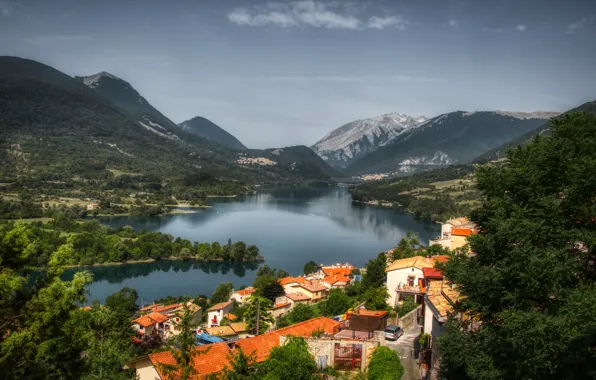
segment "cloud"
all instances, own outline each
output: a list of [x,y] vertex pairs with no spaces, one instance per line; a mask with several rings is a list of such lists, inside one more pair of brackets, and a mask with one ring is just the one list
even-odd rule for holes
[[0,0],[0,14],[5,17],[9,17],[15,13],[15,11],[19,11],[24,14],[25,9],[24,5],[16,2],[10,1]]
[[35,35],[37,36],[28,37],[24,39],[27,42],[35,44],[55,43],[62,42],[92,41],[92,37],[85,35]]
[[458,22],[457,20],[450,20],[447,24],[448,26],[453,27],[457,27],[459,23]]
[[588,18],[583,18],[578,21],[568,26],[564,33],[567,34],[572,34],[581,29],[584,28],[588,20],[586,19]]
[[524,32],[527,28],[527,26],[523,24],[520,24],[518,25],[512,29],[512,30],[520,32]]
[[404,31],[408,22],[397,15],[371,16],[366,22],[357,16],[366,8],[364,6],[358,7],[353,3],[331,2],[323,2],[312,0],[302,0],[287,3],[271,2],[261,5],[256,5],[248,8],[244,7],[235,8],[226,14],[227,19],[233,23],[244,26],[276,26],[285,28],[289,27],[306,26],[318,28],[355,30],[370,29],[382,29],[388,27],[393,27]]

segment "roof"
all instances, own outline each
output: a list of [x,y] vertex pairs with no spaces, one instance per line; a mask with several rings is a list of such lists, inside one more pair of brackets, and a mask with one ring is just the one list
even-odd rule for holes
[[137,323],[142,326],[147,327],[152,325],[156,323],[161,323],[166,321],[169,319],[168,317],[158,313],[155,312],[144,316],[142,316],[132,321],[133,323]]
[[337,282],[341,282],[348,283],[352,280],[350,278],[340,274],[338,275],[333,275],[325,277],[322,281],[328,284],[332,285]]
[[428,286],[426,294],[426,299],[438,313],[442,317],[446,317],[448,313],[453,310],[452,304],[460,299],[460,294],[446,281],[431,281]]
[[291,277],[285,277],[280,279],[279,281],[282,286],[284,286],[291,283],[295,283],[302,284],[306,282],[306,279],[303,277],[293,277],[289,276]]
[[223,309],[232,304],[232,301],[228,301],[220,303],[219,303],[212,306],[208,309],[208,311],[212,311],[219,310]]
[[206,328],[205,330],[208,334],[219,337],[222,336],[229,336],[236,335],[236,332],[229,326],[220,326],[216,327]]
[[291,305],[289,302],[287,303],[285,303],[275,304],[273,307],[274,310],[277,309],[285,307]]
[[304,284],[300,284],[296,287],[301,287],[311,292],[316,292],[324,290],[327,290],[327,287],[326,287],[320,283],[306,282]]
[[233,321],[239,318],[235,315],[231,313],[229,313],[227,314],[223,317],[229,320],[229,321]]
[[153,309],[162,305],[158,304],[151,304],[153,305],[149,305],[144,307],[140,309],[141,312],[145,312]]
[[464,225],[470,223],[470,220],[466,217],[459,217],[457,218],[451,219],[446,222],[446,224],[450,224],[453,226],[459,226]]
[[364,309],[356,309],[354,312],[348,313],[357,315],[366,316],[380,317],[381,318],[387,315],[388,315],[388,311],[382,310],[384,311],[376,311]]
[[273,331],[251,338],[242,339],[236,342],[237,346],[241,347],[246,354],[254,353],[256,357],[257,362],[261,362],[265,360],[273,347],[279,346],[280,342],[280,337],[290,335],[295,336],[310,337],[312,333],[320,330],[333,335],[339,327],[340,323],[332,319],[324,317],[319,317],[313,319]]
[[244,288],[246,289],[236,291],[235,293],[240,295],[242,296],[246,296],[250,295],[256,291],[256,289],[251,287]]
[[160,306],[155,308],[154,311],[159,313],[170,310],[175,309],[181,306],[181,304],[170,304],[172,305]]
[[322,270],[327,276],[339,275],[343,275],[345,276],[350,275],[351,272],[354,267],[355,266],[349,266],[347,267],[323,267]]
[[[192,379],[198,379],[205,378],[207,375],[221,371],[227,366],[229,365],[229,356],[230,350],[225,342],[220,342],[203,346],[199,346],[195,348],[198,352],[209,350],[206,354],[194,356],[193,360],[195,369],[199,372],[199,376],[193,376]],[[162,379],[172,379],[176,376],[169,376],[163,373],[158,364],[168,364],[175,365],[176,363],[175,359],[169,351],[149,354],[149,357]]]
[[442,279],[443,277],[443,275],[441,271],[437,268],[431,267],[433,268],[424,268],[422,269],[424,277],[427,278],[438,279]]
[[229,326],[237,333],[249,331],[246,323],[244,322],[236,322],[234,323],[230,323],[230,325]]
[[285,297],[292,300],[293,301],[299,301],[310,300],[311,298],[301,293],[285,293]]
[[475,231],[469,228],[452,228],[451,233],[451,235],[462,236],[470,236],[471,234],[475,234]]
[[424,257],[420,256],[416,256],[412,257],[398,260],[395,261],[386,268],[386,272],[407,268],[413,267],[421,270],[424,268],[433,268],[436,262],[443,262],[449,259],[447,256],[436,256],[429,258]]

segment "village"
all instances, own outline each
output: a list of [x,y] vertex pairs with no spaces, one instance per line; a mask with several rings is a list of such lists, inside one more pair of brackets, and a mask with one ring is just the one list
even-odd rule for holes
[[[147,305],[140,309],[131,324],[136,333],[134,343],[139,344],[149,336],[158,336],[165,342],[181,333],[179,323],[183,312],[192,314],[196,350],[206,352],[194,359],[194,368],[202,375],[217,374],[230,365],[231,355],[239,349],[255,356],[257,362],[265,361],[273,348],[283,345],[289,335],[306,339],[309,351],[321,370],[329,367],[353,373],[365,370],[375,349],[384,345],[398,352],[405,370],[402,379],[436,379],[440,359],[434,343],[446,331],[444,325],[449,317],[470,318],[465,315],[454,315],[453,307],[459,299],[458,290],[446,280],[437,265],[448,260],[451,254],[474,254],[466,251],[468,236],[476,233],[476,227],[466,218],[456,218],[443,223],[439,237],[430,241],[429,246],[439,245],[447,254],[431,256],[414,256],[393,260],[393,249],[386,252],[386,280],[384,284],[387,296],[385,310],[369,310],[364,302],[334,317],[317,317],[284,327],[277,327],[275,322],[264,331],[250,327],[241,315],[237,315],[233,312],[250,302],[256,291],[254,287],[232,290],[227,300],[210,306],[205,311],[190,299],[184,303]],[[321,265],[308,275],[282,277],[278,281],[283,288],[283,295],[277,296],[269,312],[272,321],[278,321],[299,305],[315,305],[327,299],[330,291],[337,289],[342,290],[360,280],[367,269],[356,268],[352,265],[339,263],[327,266]],[[154,352],[126,364],[126,368],[134,368],[139,380],[167,378],[162,369],[163,364],[175,361],[170,351]],[[415,308],[403,315],[396,315],[391,311],[398,308],[409,298],[414,300]]]

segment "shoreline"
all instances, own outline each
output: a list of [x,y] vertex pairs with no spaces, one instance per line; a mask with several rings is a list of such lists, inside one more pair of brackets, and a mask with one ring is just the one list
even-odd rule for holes
[[110,262],[100,263],[81,265],[69,265],[65,266],[66,269],[70,269],[90,267],[120,266],[121,265],[133,264],[150,263],[158,261],[179,261],[190,260],[200,262],[219,262],[242,263],[262,263],[266,260],[262,257],[256,260],[252,261],[237,261],[215,260],[203,260],[196,258],[187,258],[187,259],[172,257],[167,258],[155,259],[136,260],[132,260],[120,262]]

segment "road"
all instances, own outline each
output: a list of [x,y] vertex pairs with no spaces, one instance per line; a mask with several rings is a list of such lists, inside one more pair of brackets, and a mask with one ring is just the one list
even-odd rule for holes
[[404,373],[401,380],[420,380],[420,373],[417,361],[416,359],[412,358],[412,351],[415,339],[420,333],[419,327],[417,327],[412,330],[407,331],[396,341],[385,341],[384,345],[391,348],[397,352],[404,368]]

